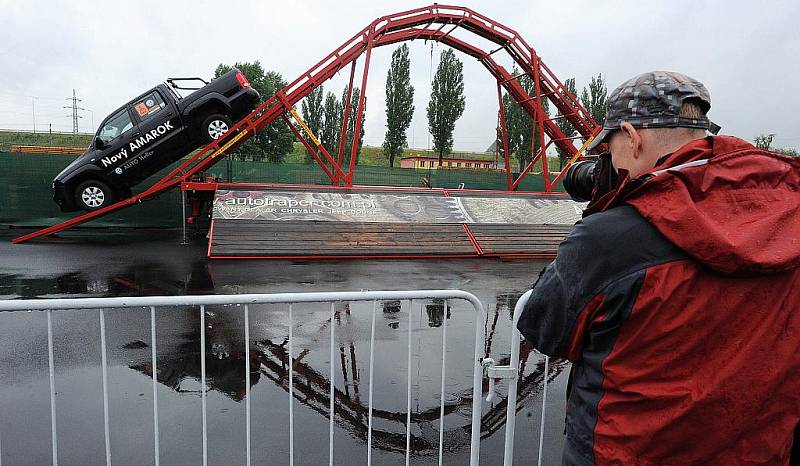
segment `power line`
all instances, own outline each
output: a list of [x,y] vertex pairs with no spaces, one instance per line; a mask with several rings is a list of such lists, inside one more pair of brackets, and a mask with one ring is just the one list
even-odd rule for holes
[[62,108],[68,109],[72,108],[73,129],[73,133],[77,134],[79,130],[78,125],[78,119],[83,117],[78,114],[78,110],[85,111],[85,109],[76,105],[83,100],[77,98],[75,89],[73,89],[73,94],[71,98],[69,97],[65,100],[72,100],[72,106],[65,106]]

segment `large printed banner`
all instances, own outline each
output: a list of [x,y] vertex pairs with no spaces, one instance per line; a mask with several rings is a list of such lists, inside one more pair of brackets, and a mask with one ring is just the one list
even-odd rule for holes
[[217,190],[214,202],[213,219],[239,219],[281,221],[320,221],[386,223],[504,223],[527,224],[573,224],[579,220],[584,206],[570,200],[521,197],[446,197],[440,194],[310,192],[306,191],[259,191]]

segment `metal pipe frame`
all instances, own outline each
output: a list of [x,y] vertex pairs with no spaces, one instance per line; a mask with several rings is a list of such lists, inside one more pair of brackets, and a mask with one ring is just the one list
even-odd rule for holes
[[[353,139],[351,143],[351,152],[349,162],[349,166],[345,186],[352,186],[352,181],[359,151],[359,141],[362,129],[366,98],[366,87],[372,50],[374,46],[375,38],[375,33],[374,28],[370,28],[368,36],[368,41],[367,46],[361,86],[359,96],[359,100],[355,117],[354,129],[353,134]],[[350,103],[348,99],[348,108]]]
[[[505,441],[504,466],[511,466],[513,462],[513,456],[515,428],[515,419],[517,399],[518,383],[518,376],[509,382],[507,401],[507,419],[505,431]],[[520,364],[520,350],[521,334],[517,328],[517,324],[524,308],[528,301],[533,290],[529,290],[520,297],[515,306],[512,321],[512,330],[509,367],[519,371]],[[546,406],[546,396],[549,379],[549,357],[544,354],[544,373],[542,395],[542,402],[537,466],[542,466],[542,456]]]
[[514,189],[510,163],[510,158],[508,137],[505,110],[502,95],[501,83],[498,80],[497,88],[499,107],[499,123],[501,131],[503,148],[503,155],[505,166],[507,182],[507,189],[510,191]]
[[[337,159],[340,170],[343,163],[344,151],[346,144],[349,123],[353,86],[353,85],[357,60],[353,60],[346,95],[347,95],[346,102],[342,101],[343,110],[344,110]],[[338,178],[337,180],[337,186],[338,184]]]
[[[549,177],[549,173],[547,161],[546,148],[544,140],[545,133],[544,128],[544,123],[546,116],[542,102],[542,96],[540,72],[539,57],[531,47],[530,51],[533,61],[534,81],[536,96],[536,106],[538,118],[538,126],[540,149],[542,164],[542,174],[544,181],[545,191],[550,191],[551,189]],[[534,138],[532,138],[532,145],[534,142]]]
[[336,185],[334,181],[334,175],[321,159],[316,151],[302,134],[297,129],[285,115],[282,115],[282,118],[291,131],[293,132],[296,138],[300,141],[329,178],[334,186]]
[[[59,232],[148,199],[188,181],[192,176],[211,167],[229,153],[285,113],[288,109],[336,74],[340,69],[352,63],[363,53],[367,53],[357,113],[363,112],[366,80],[372,48],[414,39],[435,40],[476,58],[489,70],[531,117],[535,117],[537,106],[514,77],[491,58],[494,51],[487,52],[442,31],[427,28],[434,24],[451,24],[497,44],[514,60],[524,73],[536,75],[535,83],[542,92],[537,92],[540,108],[542,93],[570,121],[580,135],[587,139],[597,134],[601,129],[576,99],[538,58],[531,47],[515,30],[465,7],[436,4],[379,17],[259,106],[249,115],[231,127],[228,134],[204,147],[142,193],[95,211],[84,214],[67,221],[14,239],[16,243]],[[554,122],[542,119],[543,130],[565,154],[574,155],[578,152]],[[358,114],[354,130],[354,146],[355,150],[362,126]],[[352,185],[354,159],[352,151],[346,184]],[[347,118],[343,121],[344,137],[340,140],[339,163],[341,168],[342,141],[346,139]],[[552,191],[553,185],[545,180],[546,192]],[[521,173],[518,182],[528,173]],[[348,98],[346,113],[350,107]]]
[[[372,451],[372,434],[375,334],[375,319],[378,301],[395,300],[408,301],[409,318],[407,404],[410,404],[411,370],[411,316],[414,300],[444,299],[444,310],[442,334],[442,372],[440,400],[439,464],[442,464],[444,435],[446,350],[447,346],[447,316],[449,309],[449,300],[461,300],[469,302],[476,313],[475,320],[471,435],[470,446],[470,465],[478,465],[480,457],[481,404],[483,368],[482,361],[486,314],[483,304],[472,294],[458,290],[420,290],[416,291],[380,291],[212,295],[99,298],[13,300],[0,301],[0,312],[43,310],[47,313],[52,449],[53,465],[58,465],[56,423],[56,404],[54,376],[52,310],[98,309],[100,320],[104,428],[106,464],[111,465],[112,451],[109,434],[109,416],[107,375],[105,309],[149,309],[152,347],[151,360],[153,387],[154,442],[154,463],[159,464],[157,374],[155,307],[195,306],[199,308],[201,369],[202,441],[202,464],[208,464],[208,442],[206,393],[208,389],[206,369],[206,305],[242,306],[244,318],[246,377],[249,381],[250,366],[249,351],[249,306],[256,304],[288,304],[289,322],[289,368],[290,452],[289,463],[294,464],[293,384],[294,349],[292,341],[293,327],[292,305],[300,303],[330,303],[329,465],[334,465],[335,362],[335,328],[338,317],[333,306],[337,302],[372,302],[370,346],[370,360],[367,463],[371,465]],[[246,383],[246,455],[248,466],[251,460],[249,384]],[[410,408],[406,419],[406,464],[410,458]]]

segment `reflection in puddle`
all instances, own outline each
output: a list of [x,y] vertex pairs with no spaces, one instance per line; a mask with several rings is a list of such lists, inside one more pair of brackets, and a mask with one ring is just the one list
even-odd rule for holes
[[[157,381],[179,393],[199,393],[201,377],[201,363],[199,355],[200,335],[199,331],[188,336],[188,340],[179,346],[179,352],[168,357],[159,357],[157,362],[158,367]],[[231,354],[218,346],[216,350],[209,347],[206,356],[206,381],[208,389],[217,391],[236,401],[242,401],[245,397],[245,369],[244,354]],[[251,387],[258,383],[260,376],[258,359],[251,353],[250,369],[251,367],[250,383]],[[129,365],[131,369],[152,377],[152,365],[149,361],[144,363]]]
[[[293,392],[295,400],[318,414],[323,422],[328,418],[330,402],[330,369],[327,362],[323,364],[311,362],[316,354],[327,355],[328,348],[325,342],[303,348],[293,359],[289,357],[287,337],[257,339],[250,342],[250,361],[246,365],[244,351],[232,348],[244,348],[241,340],[215,341],[215,330],[226,326],[218,322],[207,327],[206,372],[208,389],[217,391],[236,401],[242,401],[246,395],[245,369],[249,367],[251,388],[265,379],[284,392],[289,394],[289,364],[293,365]],[[368,398],[361,391],[362,383],[368,387],[368,380],[361,381],[363,361],[358,361],[357,340],[347,337],[339,346],[334,363],[338,375],[334,395],[336,425],[366,442],[368,429]],[[159,356],[157,381],[178,393],[199,393],[201,384],[200,333],[196,331],[184,335],[185,340],[173,354]],[[469,450],[471,399],[471,388],[465,386],[458,391],[448,390],[444,411],[448,421],[445,425],[445,449],[449,451]],[[439,396],[437,392],[426,408],[417,398],[411,414],[411,450],[416,455],[429,455],[438,452],[439,432]],[[373,411],[373,445],[381,450],[404,453],[406,446],[406,411],[381,408],[379,394]],[[540,393],[545,375],[543,362],[528,345],[522,345],[520,359],[522,376],[518,383],[517,412]],[[484,409],[481,421],[481,438],[487,438],[505,425],[506,399]],[[445,318],[445,303],[441,299],[424,304],[428,328],[441,327]],[[391,329],[398,329],[402,320],[407,319],[400,301],[387,301],[380,304]],[[497,305],[488,322],[486,357],[493,353],[491,346],[499,315],[505,316],[508,303],[498,296]],[[350,319],[350,304],[344,303],[336,306],[335,321],[338,327],[344,327]],[[552,380],[566,367],[567,362],[555,361],[550,364],[547,379]],[[152,378],[152,366],[149,361],[128,366],[134,370]],[[509,364],[509,354],[500,354],[497,364]],[[132,341],[125,348],[142,348],[143,341]],[[327,335],[327,321],[323,321],[318,335]],[[209,319],[220,319],[223,315],[206,311]],[[483,397],[488,393],[488,379],[483,380]],[[448,371],[457,372],[462,369],[448,365]],[[447,319],[451,309],[448,304]]]
[[[428,317],[428,327],[441,327],[443,323],[445,314],[445,300],[435,299],[432,304],[425,305],[425,309]],[[451,319],[451,310],[448,305],[447,314],[447,319]]]
[[69,272],[52,277],[31,277],[0,273],[0,296],[4,297],[29,299],[57,295],[67,295],[71,297],[104,296],[151,296],[193,294],[206,294],[214,291],[214,283],[208,268],[208,262],[203,260],[193,262],[189,273],[181,279],[176,279],[173,271],[162,264],[154,263],[140,263],[126,268],[121,272],[102,278],[90,278],[90,271]]
[[[22,247],[0,245],[0,256],[14,259],[0,265],[0,297],[11,298],[163,295],[407,289],[462,289],[473,292],[488,307],[484,355],[507,364],[511,313],[517,300],[543,263],[486,260],[418,261],[265,262],[261,261],[211,262],[204,259],[206,244],[178,247],[175,241],[117,242],[111,247],[87,239],[66,244],[44,243]],[[303,418],[306,427],[296,438],[324,450],[318,432],[327,430],[330,382],[329,312],[310,313],[297,322],[292,359],[288,353],[286,319],[251,321],[250,359],[246,361],[240,320],[224,321],[236,312],[206,313],[208,323],[206,361],[208,389],[223,395],[207,400],[226,429],[210,446],[221,458],[238,458],[240,446],[229,438],[243,438],[244,420],[240,432],[224,423],[239,424],[239,415],[231,405],[246,398],[246,370],[259,408],[285,417],[289,364],[293,367],[296,421]],[[452,463],[469,451],[473,321],[467,322],[457,306],[446,309],[443,300],[414,303],[413,322],[411,448],[416,455],[430,455],[417,462],[433,464],[438,444],[442,325],[447,321],[448,349],[446,373],[444,449]],[[167,416],[162,417],[162,454],[173,454],[171,464],[197,464],[179,456],[184,449],[199,448],[200,341],[198,312],[158,312],[158,382],[163,390],[159,401]],[[336,424],[350,434],[336,440],[341,455],[360,455],[366,445],[368,413],[370,306],[349,315],[349,305],[337,306],[334,353]],[[380,301],[376,318],[376,342],[384,353],[375,355],[374,446],[384,452],[405,451],[407,326],[409,321],[408,302]],[[68,398],[100,387],[76,367],[99,373],[99,332],[82,313],[62,313],[55,318],[57,384],[60,396],[59,417],[72,424],[59,435],[97,435],[102,458],[102,424],[76,422],[90,417],[97,403]],[[39,341],[38,366],[25,358],[5,366],[6,405],[15,417],[35,426],[36,435],[18,435],[15,441],[7,441],[8,430],[4,431],[3,459],[25,456],[40,448],[37,434],[48,434],[46,350],[46,329],[36,315],[21,314],[7,317],[5,340],[20,328],[33,333],[30,341]],[[124,369],[110,372],[112,385],[111,411],[123,415],[126,422],[138,417],[138,429],[153,421],[140,413],[148,390],[130,396],[140,382],[151,383],[149,319],[133,312],[107,312],[110,367]],[[517,411],[536,413],[544,377],[542,359],[523,345]],[[505,421],[504,384],[500,384],[497,403],[482,405],[481,438],[493,437],[482,452],[496,459]],[[142,436],[129,436],[130,427],[112,419],[112,437],[117,458],[134,458],[142,449]],[[252,417],[271,433],[263,435],[257,449],[268,458],[287,446],[282,426],[273,427],[274,417]],[[28,380],[38,380],[45,390],[35,397],[15,398],[9,394],[29,390]],[[83,446],[64,441],[58,453],[84,458]],[[557,420],[563,403],[555,392],[548,410]],[[552,381],[567,365],[552,360],[547,378]],[[555,421],[548,434],[556,443],[551,447],[558,451],[561,429]],[[518,453],[531,457],[537,453],[531,442],[518,444]],[[402,462],[402,455],[394,454],[383,458]],[[25,367],[32,371],[28,378],[19,378]],[[483,379],[483,394],[488,393],[488,381]],[[41,409],[41,416],[25,416]],[[18,353],[7,351],[8,359]]]

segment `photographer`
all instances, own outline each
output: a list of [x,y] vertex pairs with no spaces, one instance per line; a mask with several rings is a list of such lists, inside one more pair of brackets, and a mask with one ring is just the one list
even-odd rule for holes
[[704,84],[678,73],[656,71],[639,75],[620,85],[609,97],[606,123],[589,149],[605,143],[611,152],[602,155],[593,170],[580,169],[593,183],[590,205],[559,247],[557,259],[543,271],[517,324],[524,337],[545,354],[569,359],[573,364],[568,400],[564,463],[646,465],[688,464],[788,464],[800,411],[800,161],[754,148],[749,142],[730,136],[707,136],[706,130],[719,130],[706,116],[712,102]]

